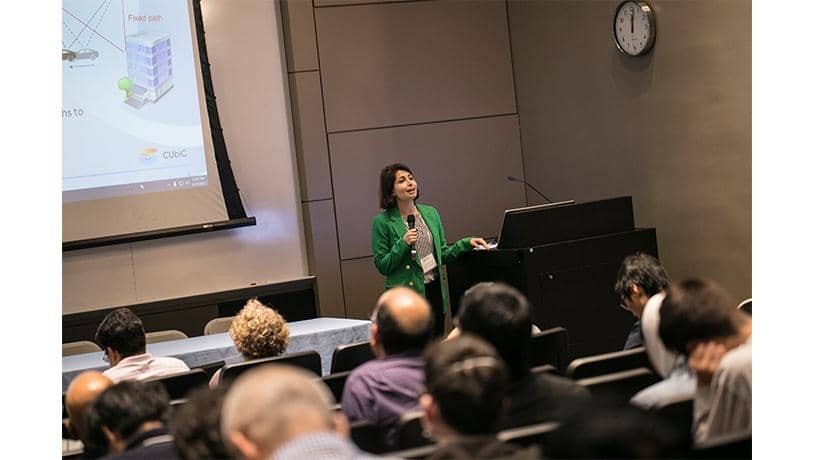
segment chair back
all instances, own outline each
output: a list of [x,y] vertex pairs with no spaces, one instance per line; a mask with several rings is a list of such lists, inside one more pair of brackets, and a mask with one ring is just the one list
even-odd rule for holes
[[559,423],[555,422],[546,422],[500,431],[497,435],[497,439],[503,442],[515,444],[526,447],[532,445],[544,446],[548,444],[548,440],[552,433],[560,427]]
[[567,377],[578,380],[642,367],[652,368],[644,347],[638,347],[633,349],[590,356],[573,360],[567,368],[566,375]]
[[255,367],[267,364],[286,364],[312,371],[317,376],[322,376],[322,369],[320,355],[315,351],[306,351],[297,353],[290,354],[266,358],[262,358],[231,364],[224,366],[222,374],[222,382],[226,382]]
[[225,366],[225,361],[222,360],[198,366],[197,365],[197,369],[200,369],[207,373],[209,379],[220,369]]
[[85,340],[73,342],[64,343],[62,347],[62,355],[63,357],[87,353],[102,352],[102,349],[95,343],[91,341]]
[[223,317],[214,319],[209,321],[205,326],[203,333],[205,335],[209,335],[221,333],[228,332],[233,320],[234,320],[235,316],[230,316],[228,317]]
[[530,373],[531,372],[535,374],[549,374],[558,375],[558,371],[555,366],[548,364],[544,364],[546,365],[537,366],[530,369]]
[[738,304],[737,309],[745,312],[750,315],[752,314],[752,298],[747,298]]
[[383,455],[388,458],[408,459],[415,460],[413,459],[421,460],[429,457],[440,447],[436,444],[433,444],[410,449],[388,452]]
[[206,386],[210,378],[204,370],[196,368],[188,371],[176,374],[148,379],[148,381],[154,381],[162,383],[169,395],[171,400],[177,400],[186,398],[187,393],[193,389],[202,386]]
[[385,450],[382,439],[382,431],[377,425],[365,420],[350,423],[350,436],[355,445],[362,450],[374,454],[382,454]]
[[373,351],[370,345],[370,341],[359,342],[338,346],[333,353],[331,365],[331,374],[342,372],[349,371],[370,360],[375,358]]
[[341,403],[344,387],[347,379],[351,372],[350,370],[345,372],[335,373],[322,377],[323,383],[329,388],[333,395],[336,403]]
[[566,329],[562,327],[555,327],[532,335],[530,362],[530,367],[535,367],[547,364],[554,366],[558,371],[559,374],[563,374],[569,361],[568,351],[569,343],[568,333]]
[[146,342],[147,344],[163,342],[176,340],[180,340],[189,338],[184,332],[177,330],[164,330],[162,331],[149,332],[145,334]]
[[402,415],[397,425],[395,433],[395,450],[405,450],[434,444],[433,440],[425,436],[423,432],[422,421],[423,411],[412,411]]
[[660,376],[649,369],[642,367],[639,368],[578,380],[577,383],[585,387],[591,392],[593,396],[598,396],[609,400],[613,400],[623,402],[627,402],[638,392],[644,388],[661,380]]

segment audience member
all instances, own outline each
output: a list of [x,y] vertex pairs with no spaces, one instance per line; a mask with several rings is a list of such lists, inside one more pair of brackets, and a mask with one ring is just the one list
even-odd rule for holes
[[166,425],[169,411],[169,397],[161,382],[130,381],[118,382],[104,391],[94,400],[89,409],[89,425],[100,429],[107,441],[110,459],[164,459],[173,460],[178,459],[173,443],[172,437],[168,432]]
[[558,429],[551,434],[545,447],[546,458],[573,459],[678,459],[687,458],[690,444],[690,436],[688,432],[679,429],[656,414],[627,405],[610,404],[606,402],[597,401],[591,406],[585,406],[570,415],[562,421]]
[[562,412],[571,410],[573,405],[586,402],[590,396],[587,390],[569,379],[548,374],[534,374],[530,372],[531,335],[532,315],[529,303],[523,294],[516,289],[503,283],[479,283],[467,290],[461,300],[457,321],[462,333],[470,333],[480,337],[493,345],[508,367],[511,383],[508,391],[509,407],[499,424],[501,428],[510,428],[558,419]]
[[695,441],[699,443],[711,440],[724,435],[747,434],[751,433],[752,387],[752,322],[751,317],[735,308],[736,303],[726,291],[715,282],[695,279],[691,279],[669,287],[661,308],[660,336],[667,348],[688,357],[688,365],[697,374],[697,388],[694,404],[694,425]]
[[97,371],[85,371],[76,376],[71,382],[66,390],[65,403],[69,418],[68,423],[68,430],[82,442],[84,455],[85,458],[96,458],[105,454],[107,450],[107,445],[105,441],[96,436],[92,436],[88,428],[87,417],[88,408],[97,396],[114,383],[109,378]]
[[[280,355],[286,350],[289,340],[289,330],[286,321],[275,309],[268,307],[256,298],[251,298],[234,318],[230,326],[229,334],[243,360],[248,360],[274,357]],[[222,370],[218,370],[212,377],[209,383],[211,388],[216,386],[221,380]]]
[[644,253],[636,253],[625,258],[619,269],[614,289],[621,301],[620,307],[634,314],[636,319],[632,329],[629,334],[624,345],[624,350],[643,346],[640,321],[645,306],[649,299],[666,288],[670,281],[665,270],[656,258]]
[[226,391],[225,387],[221,386],[214,389],[204,387],[196,389],[188,395],[187,402],[177,407],[174,411],[170,425],[170,430],[173,437],[176,450],[180,458],[187,460],[225,459],[229,457],[221,436],[220,427],[222,405]]
[[658,409],[673,403],[693,398],[696,390],[696,377],[688,367],[683,356],[668,350],[663,343],[659,336],[660,310],[666,293],[661,292],[651,297],[643,311],[641,324],[645,349],[654,369],[664,380],[654,384],[640,391],[631,399],[631,403],[644,409]]
[[104,354],[103,358],[110,363],[110,368],[103,373],[115,383],[125,380],[140,380],[179,373],[190,370],[182,360],[170,357],[155,357],[146,352],[146,339],[142,321],[129,308],[119,308],[108,314],[98,326],[95,336],[95,340],[103,350]]
[[238,377],[228,391],[223,404],[221,420],[221,431],[227,447],[236,450],[245,460],[289,460],[334,458],[339,459],[359,459],[374,458],[358,449],[348,438],[349,428],[346,418],[341,414],[332,410],[333,398],[327,387],[307,371],[284,365],[268,365],[250,370]]
[[395,429],[402,414],[417,408],[424,378],[422,352],[431,339],[433,332],[433,319],[428,301],[412,289],[397,287],[387,291],[380,296],[372,316],[371,343],[376,359],[367,362],[354,369],[347,379],[341,401],[343,411],[350,421],[366,420],[383,429],[383,442],[386,447],[393,447]]
[[495,429],[506,401],[506,391],[509,381],[506,367],[493,347],[478,337],[463,332],[459,337],[432,345],[425,353],[425,385],[427,390],[420,399],[424,417],[423,421],[430,434],[438,443],[438,447],[429,459],[455,459],[540,458],[536,446],[519,453],[522,449],[516,446],[498,441],[495,436]]

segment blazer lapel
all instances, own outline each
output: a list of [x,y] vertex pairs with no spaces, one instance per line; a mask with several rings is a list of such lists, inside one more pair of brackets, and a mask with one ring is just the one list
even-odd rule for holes
[[388,214],[391,227],[394,232],[398,237],[402,237],[407,231],[407,227],[404,220],[402,219],[398,210],[396,207],[388,209]]

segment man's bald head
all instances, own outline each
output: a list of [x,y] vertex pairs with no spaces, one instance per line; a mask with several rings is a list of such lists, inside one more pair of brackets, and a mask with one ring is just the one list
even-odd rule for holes
[[96,371],[87,371],[80,374],[73,379],[67,389],[65,402],[72,431],[84,442],[88,442],[86,415],[88,406],[95,400],[98,395],[114,384],[111,380],[100,372]]
[[426,299],[411,289],[400,287],[389,290],[382,294],[378,300],[375,313],[373,317],[379,339],[385,353],[389,355],[411,351],[422,351],[431,338],[433,329],[433,319],[430,306]]

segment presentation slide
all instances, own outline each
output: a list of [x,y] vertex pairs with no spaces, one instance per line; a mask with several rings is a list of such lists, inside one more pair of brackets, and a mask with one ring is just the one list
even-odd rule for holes
[[195,42],[187,0],[63,0],[62,35],[63,99],[63,202],[74,202],[202,187],[209,183],[203,123],[207,123],[197,81]]

